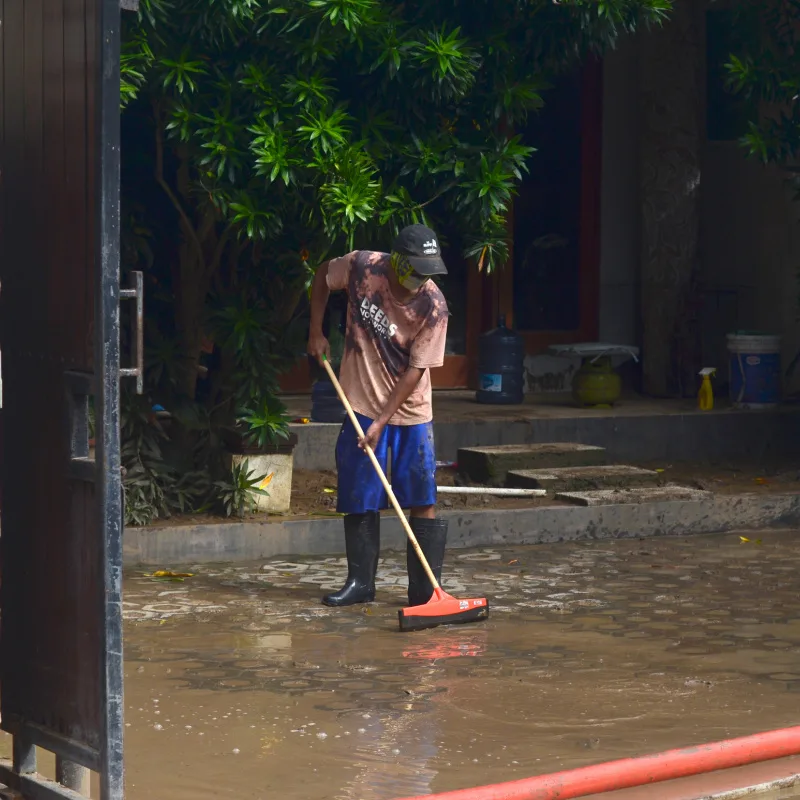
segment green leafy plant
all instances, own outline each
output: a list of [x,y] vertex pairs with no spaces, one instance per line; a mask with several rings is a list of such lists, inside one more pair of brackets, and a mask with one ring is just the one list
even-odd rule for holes
[[126,525],[147,525],[160,518],[169,518],[175,513],[203,510],[207,505],[210,483],[207,473],[201,469],[178,470],[175,466],[168,463],[164,455],[164,445],[169,442],[169,437],[153,413],[145,399],[125,392],[122,398],[121,427],[122,441],[121,456]]
[[248,427],[244,440],[250,445],[259,449],[263,449],[270,445],[274,445],[289,438],[288,419],[284,405],[274,398],[264,398],[258,406],[244,410],[240,417],[240,422]]
[[[800,7],[795,1],[785,2],[778,0],[741,0],[734,7],[736,12],[731,18],[731,38],[738,43],[738,50],[730,54],[726,67],[728,74],[728,85],[732,92],[748,100],[751,116],[742,143],[749,153],[765,162],[773,162],[787,166],[800,152],[800,112],[797,108],[796,98],[800,89],[800,65],[797,54],[800,43]],[[791,170],[791,178],[796,178],[796,171]]]
[[235,516],[242,518],[248,513],[252,513],[257,507],[258,495],[269,495],[265,489],[260,488],[260,484],[264,481],[267,475],[253,476],[254,470],[250,470],[249,462],[246,458],[242,463],[234,463],[231,468],[230,476],[222,480],[215,481],[214,486],[216,490],[218,500],[226,516]]
[[[139,14],[124,14],[121,68],[123,269],[144,271],[146,290],[146,401],[127,400],[123,429],[127,521],[138,524],[219,503],[228,514],[245,514],[261,491],[246,467],[228,474],[222,460],[224,433],[238,422],[256,447],[280,441],[287,435],[285,412],[276,402],[280,377],[304,350],[306,294],[319,263],[350,248],[385,246],[406,223],[421,222],[447,230],[446,244],[486,271],[500,266],[508,256],[508,214],[519,182],[534,161],[536,143],[519,138],[527,116],[542,107],[542,93],[554,75],[576,67],[587,54],[601,52],[641,24],[659,23],[671,6],[671,0],[444,0],[436,3],[366,0],[141,0]],[[331,337],[334,361],[340,360],[344,340]],[[168,422],[151,413],[154,402],[169,410]]]
[[[640,25],[660,22],[671,8],[671,0],[450,0],[435,3],[365,0],[240,0],[200,3],[195,0],[141,0],[139,13],[125,15],[122,72],[123,132],[129,131],[122,160],[138,165],[131,178],[171,239],[170,264],[152,266],[172,289],[170,321],[177,350],[175,390],[194,400],[202,368],[204,342],[209,336],[229,349],[232,338],[212,336],[220,297],[242,314],[242,289],[248,292],[249,309],[273,296],[239,341],[268,358],[278,369],[288,366],[279,334],[296,317],[314,268],[327,253],[387,243],[400,227],[415,221],[452,229],[453,245],[483,269],[493,270],[507,258],[507,218],[517,185],[530,166],[536,144],[516,137],[527,115],[542,107],[542,92],[553,75],[576,66],[587,54],[600,52]],[[208,402],[213,405],[244,375],[247,390],[237,393],[236,403],[274,393],[271,370],[259,370],[252,355],[227,354]]]

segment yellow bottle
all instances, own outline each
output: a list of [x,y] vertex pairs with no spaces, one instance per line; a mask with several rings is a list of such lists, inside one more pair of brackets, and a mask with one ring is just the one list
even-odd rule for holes
[[698,393],[698,405],[699,409],[705,411],[712,410],[714,406],[714,399],[713,390],[711,382],[711,378],[716,372],[716,368],[703,368],[699,374],[702,378],[700,389]]

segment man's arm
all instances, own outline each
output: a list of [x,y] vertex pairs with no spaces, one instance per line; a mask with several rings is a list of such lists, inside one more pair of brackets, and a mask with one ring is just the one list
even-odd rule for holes
[[363,450],[368,444],[373,450],[379,441],[382,431],[397,411],[406,401],[416,387],[426,370],[413,367],[409,367],[396,384],[380,416],[372,424],[359,444]]
[[330,359],[330,345],[323,333],[322,326],[325,311],[330,294],[330,290],[327,281],[329,261],[326,261],[318,267],[312,284],[310,306],[310,328],[307,349],[308,354],[317,359],[322,364],[323,355]]

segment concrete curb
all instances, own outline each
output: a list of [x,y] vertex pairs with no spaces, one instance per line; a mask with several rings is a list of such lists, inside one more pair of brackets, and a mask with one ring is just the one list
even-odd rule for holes
[[[697,800],[738,800],[747,796],[753,800],[779,800],[781,796],[786,800],[790,800],[790,796],[785,794],[775,795],[779,790],[788,789],[796,790],[800,785],[800,773],[784,778],[766,782],[756,785],[734,789],[702,797]],[[793,792],[792,796],[797,797]]]
[[651,800],[657,790],[658,800],[738,800],[745,797],[754,800],[787,800],[798,797],[797,791],[800,786],[800,757],[792,756],[784,758],[751,764],[634,788],[611,791],[607,793],[586,795],[585,800]]
[[[800,527],[800,495],[746,495],[713,496],[699,501],[679,501],[591,507],[542,507],[529,509],[445,512],[441,515],[450,521],[449,548],[548,543],[565,541],[614,539],[668,535],[684,535],[764,528]],[[191,526],[126,529],[124,533],[124,565],[148,564],[164,566],[221,562],[240,562],[280,556],[338,555],[344,552],[341,518],[315,518],[302,520],[212,524]],[[404,535],[398,520],[386,517],[382,527],[382,543],[385,550],[405,549]]]
[[743,768],[730,770],[655,784],[651,784],[637,789],[619,790],[607,793],[588,795],[583,800],[652,800],[654,788],[659,790],[659,800],[739,800],[744,797],[753,800],[789,800],[799,797],[796,793],[800,787],[800,774],[795,774],[754,784],[741,785],[740,787],[710,791],[696,787],[713,782],[724,782],[726,778],[730,781],[732,777],[726,774]]

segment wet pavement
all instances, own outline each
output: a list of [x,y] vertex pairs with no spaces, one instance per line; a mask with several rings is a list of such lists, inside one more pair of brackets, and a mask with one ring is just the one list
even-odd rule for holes
[[278,560],[238,567],[204,567],[183,582],[157,581],[132,571],[126,581],[126,751],[129,800],[252,799],[280,796],[286,800],[380,800],[495,782],[797,724],[800,720],[800,549],[796,532],[748,534],[746,544],[736,535],[599,542],[450,552],[444,587],[456,596],[488,596],[492,608],[489,622],[408,634],[397,632],[397,610],[405,604],[405,558],[391,553],[380,563],[378,604],[335,610],[319,605],[320,593],[338,587],[346,569],[342,558]]

